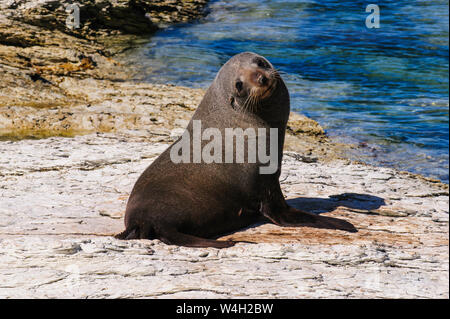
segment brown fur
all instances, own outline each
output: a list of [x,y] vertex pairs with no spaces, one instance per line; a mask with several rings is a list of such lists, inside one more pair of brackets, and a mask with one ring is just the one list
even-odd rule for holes
[[225,233],[235,231],[261,220],[267,220],[281,226],[308,226],[355,231],[352,225],[342,220],[305,213],[288,206],[285,201],[280,188],[279,179],[286,126],[290,111],[289,96],[286,86],[271,64],[264,58],[254,53],[246,52],[232,57],[219,71],[214,81],[207,91],[186,130],[192,134],[194,120],[201,120],[203,130],[209,127],[219,129],[224,137],[224,128],[267,128],[278,128],[278,169],[274,174],[266,175],[259,174],[260,163],[184,163],[174,164],[170,158],[170,147],[164,152],[145,170],[136,183],[128,201],[125,218],[126,230],[116,237],[122,239],[157,238],[168,244],[198,247],[211,247],[222,248],[232,246],[234,242],[210,239]]

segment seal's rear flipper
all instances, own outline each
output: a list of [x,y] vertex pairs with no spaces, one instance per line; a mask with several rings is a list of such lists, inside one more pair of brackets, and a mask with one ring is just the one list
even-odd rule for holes
[[139,239],[139,232],[137,228],[127,228],[122,232],[118,234],[115,235],[114,238],[119,239],[125,240],[134,239]]
[[274,223],[281,226],[293,227],[300,226],[305,226],[317,228],[331,229],[335,229],[342,230],[350,232],[357,232],[357,229],[350,223],[344,220],[336,218],[317,215],[312,213],[304,212],[295,208],[289,206],[284,210],[277,215],[272,214],[269,216],[265,215],[269,219]]
[[181,233],[177,231],[166,231],[158,235],[159,239],[166,244],[173,245],[185,246],[190,247],[206,247],[221,248],[225,248],[230,247],[235,245],[235,242],[231,241],[221,241],[210,239],[206,239],[186,234]]

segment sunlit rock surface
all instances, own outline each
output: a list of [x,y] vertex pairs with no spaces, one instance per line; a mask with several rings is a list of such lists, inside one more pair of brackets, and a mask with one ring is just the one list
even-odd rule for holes
[[448,185],[413,174],[351,162],[345,158],[345,151],[356,146],[332,143],[317,123],[301,115],[291,114],[287,132],[281,185],[290,204],[304,210],[345,219],[359,229],[357,233],[309,228],[281,228],[270,224],[256,225],[221,238],[247,241],[227,249],[196,249],[163,245],[159,240],[119,241],[111,236],[123,230],[123,216],[127,198],[138,176],[162,151],[182,133],[203,95],[203,90],[127,81],[128,73],[112,55],[143,41],[131,31],[107,23],[107,14],[122,12],[125,18],[145,11],[148,20],[135,19],[135,26],[143,22],[151,33],[154,28],[200,16],[205,1],[133,1],[142,5],[138,10],[129,6],[132,1],[77,1],[94,10],[104,4],[105,14],[95,16],[79,30],[67,30],[61,20],[64,15],[59,1],[29,1],[9,0],[0,2],[0,198],[0,298],[142,298],[228,298],[232,297],[323,298],[341,297],[364,298],[448,298]]
[[123,229],[123,218],[127,197],[138,176],[168,145],[158,142],[158,136],[131,132],[120,134],[93,134],[71,138],[56,137],[40,140],[5,141],[0,143],[0,192],[1,196],[0,221],[0,297],[63,297],[86,298],[120,297],[203,298],[256,297],[323,298],[336,297],[367,298],[448,298],[448,186],[412,174],[337,160],[327,163],[306,163],[295,153],[287,152],[283,164],[282,187],[291,204],[304,210],[342,218],[354,224],[359,231],[355,233],[309,228],[282,228],[271,224],[257,225],[223,237],[252,242],[221,250],[211,248],[199,249],[169,246],[157,240],[120,241],[110,237]]

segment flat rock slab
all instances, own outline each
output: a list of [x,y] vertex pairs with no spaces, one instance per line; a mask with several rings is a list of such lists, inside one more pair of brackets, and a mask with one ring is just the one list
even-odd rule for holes
[[281,179],[283,191],[292,205],[307,211],[343,218],[354,224],[359,231],[355,233],[311,228],[283,228],[270,224],[256,225],[223,237],[253,242],[239,243],[234,247],[221,250],[210,248],[188,248],[165,245],[158,240],[119,241],[110,236],[123,230],[123,216],[127,198],[138,176],[167,146],[139,133],[128,132],[121,134],[103,133],[68,138],[56,137],[40,140],[0,141],[0,298],[30,297],[35,298],[207,298],[256,297],[295,298],[449,298],[448,229],[448,186],[413,174],[338,160],[324,163],[304,161],[300,154],[289,152],[285,154]]

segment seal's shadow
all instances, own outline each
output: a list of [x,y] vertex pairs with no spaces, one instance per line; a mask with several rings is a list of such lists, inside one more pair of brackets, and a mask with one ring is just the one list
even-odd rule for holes
[[[318,198],[300,197],[286,200],[288,205],[308,213],[320,214],[334,211],[337,207],[343,207],[365,211],[375,210],[384,205],[386,205],[384,199],[376,196],[366,194],[352,193],[344,193],[342,194],[329,196],[328,198]],[[261,225],[269,223],[268,221],[261,221],[251,225],[243,229],[239,230],[240,231],[257,227]]]
[[329,198],[316,198],[300,197],[287,200],[288,205],[292,206],[300,210],[307,212],[318,214],[334,211],[338,206],[346,207],[351,209],[366,210],[368,211],[376,209],[384,205],[386,205],[384,199],[373,195],[354,193],[344,193],[342,194],[329,196]]

